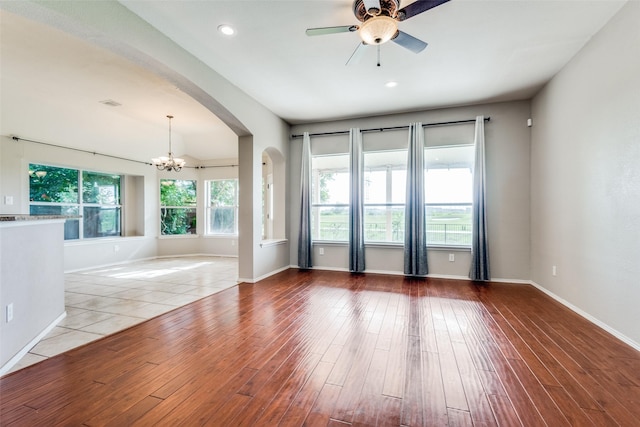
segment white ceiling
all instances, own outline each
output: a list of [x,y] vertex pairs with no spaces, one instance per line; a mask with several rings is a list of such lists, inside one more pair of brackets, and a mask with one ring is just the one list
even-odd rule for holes
[[[376,50],[371,46],[358,64],[344,65],[359,42],[357,32],[314,37],[305,36],[305,28],[357,24],[350,0],[137,1],[123,0],[125,6],[285,120],[293,124],[487,102],[529,98],[579,51],[582,46],[623,6],[625,0],[520,0],[454,0],[399,24],[400,29],[429,43],[429,47],[417,55],[391,42],[381,46],[381,67],[376,66]],[[2,119],[0,133],[36,139],[57,137],[53,143],[74,140],[103,151],[116,150],[126,146],[130,155],[143,160],[160,154],[168,148],[167,114],[174,114],[174,152],[202,159],[236,157],[237,139],[234,134],[211,113],[165,81],[107,51],[58,31],[2,10],[1,21]],[[238,34],[226,38],[216,30],[222,23],[234,25]],[[106,107],[98,102],[109,98],[123,104],[119,107]],[[392,90],[383,85],[391,79],[399,83]]]

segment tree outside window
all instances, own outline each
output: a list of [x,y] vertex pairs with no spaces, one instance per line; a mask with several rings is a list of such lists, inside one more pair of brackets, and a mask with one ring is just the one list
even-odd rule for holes
[[196,211],[197,201],[196,180],[188,180],[160,179],[161,229],[161,235],[177,235],[196,234]]
[[36,164],[29,164],[29,175],[30,213],[41,215],[64,215],[81,217],[66,220],[64,230],[65,241],[84,238],[95,238],[121,235],[121,204],[120,200],[121,188],[120,184],[121,180],[120,175],[109,174]]

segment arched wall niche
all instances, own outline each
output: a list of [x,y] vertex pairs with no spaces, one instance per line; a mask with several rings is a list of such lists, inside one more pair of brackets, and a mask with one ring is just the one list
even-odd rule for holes
[[284,157],[280,151],[273,147],[267,147],[262,153],[262,240],[277,240],[285,238],[286,230],[285,212],[286,208],[285,203],[286,189],[285,170],[286,166]]

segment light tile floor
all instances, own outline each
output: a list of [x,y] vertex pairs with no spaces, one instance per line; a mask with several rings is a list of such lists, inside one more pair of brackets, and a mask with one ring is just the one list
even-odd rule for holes
[[162,258],[65,274],[65,301],[67,316],[46,336],[31,349],[9,372],[15,371],[136,324],[225,289],[237,285],[238,263],[236,258],[200,256],[196,257]]

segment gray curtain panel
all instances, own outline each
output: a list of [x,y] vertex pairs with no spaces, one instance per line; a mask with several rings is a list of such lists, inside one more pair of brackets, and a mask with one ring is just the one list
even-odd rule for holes
[[300,225],[298,245],[298,266],[302,269],[308,269],[312,267],[312,247],[311,214],[311,167],[310,138],[309,133],[305,132],[303,136],[302,149],[300,192]]
[[475,159],[473,175],[473,196],[472,219],[472,258],[469,276],[471,280],[486,281],[490,280],[487,222],[486,208],[485,157],[484,117],[479,115],[476,119],[475,136]]
[[364,272],[365,266],[364,232],[363,181],[363,161],[362,135],[359,128],[352,128],[350,131],[350,194],[349,217],[349,270],[352,272]]
[[424,276],[428,274],[425,215],[424,178],[424,131],[421,123],[414,123],[409,126],[409,132],[406,193],[405,216],[404,261],[404,274],[411,276]]

